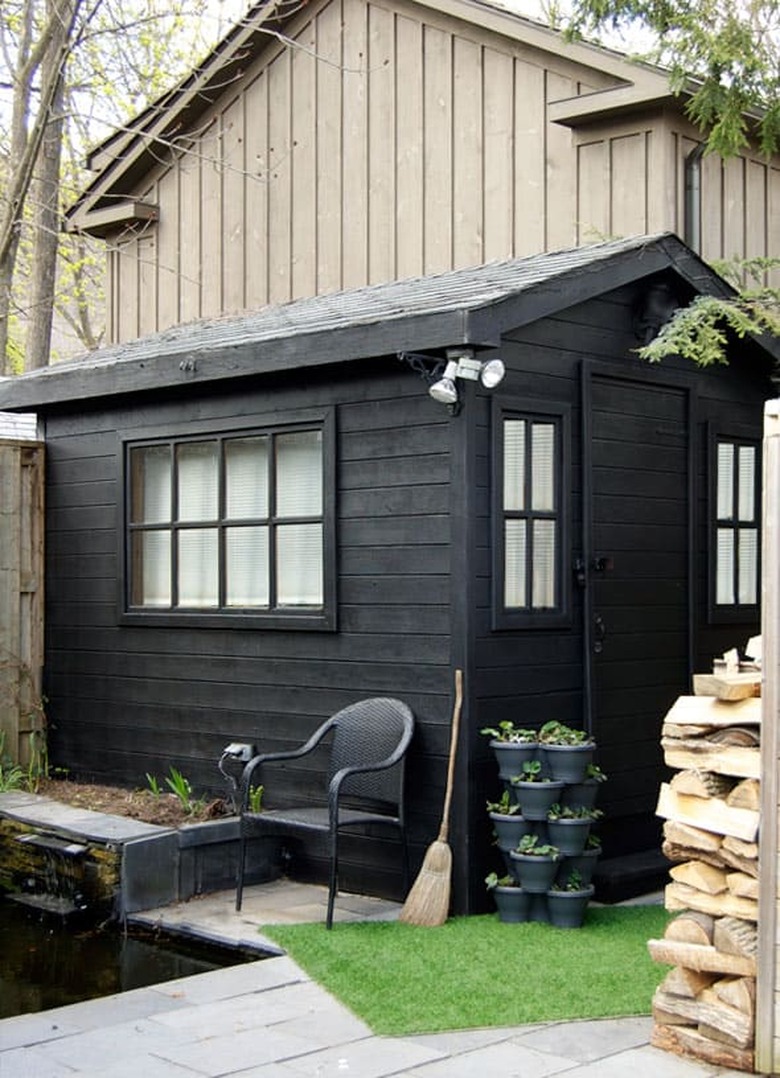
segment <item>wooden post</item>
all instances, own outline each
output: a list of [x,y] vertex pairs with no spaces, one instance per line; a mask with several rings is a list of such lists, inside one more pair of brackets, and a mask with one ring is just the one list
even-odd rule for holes
[[31,763],[36,748],[29,737],[42,731],[41,679],[43,660],[43,484],[44,478],[43,445],[37,442],[0,440],[0,729],[2,733],[3,753],[25,768]]
[[0,446],[0,727],[3,753],[16,761],[18,749],[18,735],[17,680],[14,656],[19,654],[19,625],[18,612],[19,590],[18,525],[20,513],[19,464],[20,446],[6,443]]
[[762,646],[761,821],[759,844],[758,958],[756,1012],[755,1068],[758,1073],[780,1074],[780,1039],[776,1017],[780,999],[780,982],[778,978],[777,948],[780,935],[780,894],[778,890],[778,816],[780,812],[780,736],[778,730],[780,714],[780,503],[780,399],[765,404],[763,466]]

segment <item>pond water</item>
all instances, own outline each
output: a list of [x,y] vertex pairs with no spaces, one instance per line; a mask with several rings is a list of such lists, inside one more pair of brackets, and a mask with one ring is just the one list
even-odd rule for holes
[[30,909],[10,900],[0,898],[0,1018],[39,1011],[146,986],[261,958],[261,954],[219,947],[180,937],[145,933],[134,929],[125,934],[117,924],[100,925]]

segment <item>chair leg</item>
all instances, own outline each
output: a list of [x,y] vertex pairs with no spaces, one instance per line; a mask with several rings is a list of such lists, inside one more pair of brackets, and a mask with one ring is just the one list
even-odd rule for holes
[[331,835],[331,847],[328,900],[326,919],[326,929],[332,929],[335,899],[337,891],[338,871],[338,831],[336,828]]
[[236,900],[235,907],[236,911],[240,911],[242,907],[244,872],[246,844],[246,837],[243,819],[240,823],[238,854]]
[[409,852],[405,827],[400,826],[400,834],[402,849],[402,884],[404,897],[408,894],[410,887],[410,867]]

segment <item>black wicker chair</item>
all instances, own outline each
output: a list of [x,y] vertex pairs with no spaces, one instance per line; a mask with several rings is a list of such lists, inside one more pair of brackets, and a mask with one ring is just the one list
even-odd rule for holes
[[[410,708],[401,701],[390,698],[371,698],[348,706],[323,723],[305,744],[294,750],[256,755],[246,766],[241,777],[240,804],[240,830],[236,909],[241,910],[245,868],[247,839],[250,834],[292,831],[325,833],[329,838],[329,887],[326,926],[331,929],[335,898],[338,888],[338,837],[340,832],[371,828],[375,825],[393,825],[400,833],[403,857],[404,889],[408,889],[408,858],[404,818],[404,757],[413,733],[414,721]],[[326,790],[327,805],[313,805],[257,812],[249,811],[249,794],[255,772],[266,764],[300,758],[313,751],[327,734],[331,736]],[[268,790],[267,778],[263,775],[263,786]]]

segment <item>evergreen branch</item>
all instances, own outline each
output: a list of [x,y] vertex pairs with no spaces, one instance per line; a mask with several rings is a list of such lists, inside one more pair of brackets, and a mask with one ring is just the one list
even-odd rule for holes
[[688,306],[679,308],[654,340],[636,351],[638,355],[654,364],[675,355],[687,359],[702,367],[728,364],[728,347],[731,340],[763,335],[780,336],[780,289],[762,289],[759,296],[746,294],[734,299],[727,299],[706,295],[697,296]]

